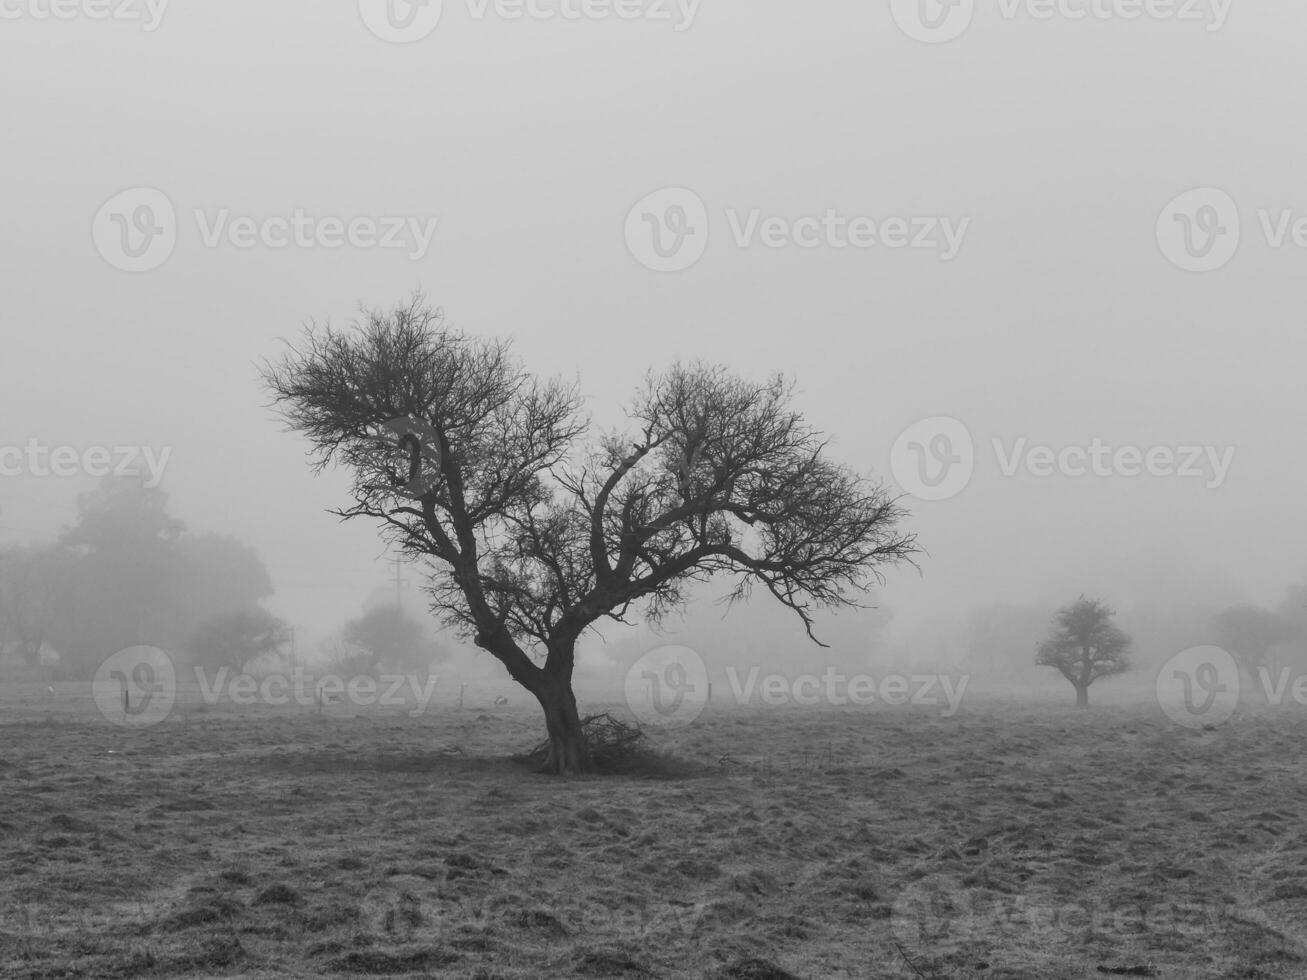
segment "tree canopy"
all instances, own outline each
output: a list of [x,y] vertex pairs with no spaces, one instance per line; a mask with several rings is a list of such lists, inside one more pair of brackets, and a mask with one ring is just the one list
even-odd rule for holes
[[1077,706],[1088,706],[1088,689],[1096,680],[1125,672],[1129,667],[1130,637],[1113,622],[1114,612],[1102,601],[1081,596],[1077,601],[1059,609],[1055,615],[1049,637],[1039,644],[1036,660],[1037,665],[1054,667],[1074,686],[1077,696]]

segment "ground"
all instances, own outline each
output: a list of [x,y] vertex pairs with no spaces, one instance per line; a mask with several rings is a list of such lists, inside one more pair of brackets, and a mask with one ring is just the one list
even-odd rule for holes
[[0,899],[0,975],[14,978],[403,976],[469,978],[1066,978],[1130,976],[1183,979],[1307,977],[1307,777],[1304,718],[1294,713],[1242,716],[1214,731],[1180,729],[1146,706],[1073,712],[1057,702],[1032,706],[975,698],[951,719],[916,708],[712,708],[691,728],[651,738],[689,764],[679,774],[558,779],[528,773],[508,757],[540,740],[541,717],[526,705],[434,709],[421,717],[351,708],[189,711],[145,732],[120,729],[79,708],[90,700],[41,688],[0,701]]

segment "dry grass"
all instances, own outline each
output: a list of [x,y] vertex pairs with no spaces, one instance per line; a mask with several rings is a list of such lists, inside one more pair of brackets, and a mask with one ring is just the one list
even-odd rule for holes
[[1179,730],[1145,709],[1099,709],[1086,713],[973,702],[952,720],[910,709],[824,710],[784,709],[710,712],[688,731],[650,737],[660,769],[562,782],[532,773],[510,758],[538,741],[541,720],[528,708],[439,713],[428,717],[291,714],[237,717],[219,712],[134,733],[86,717],[0,726],[0,895],[0,975],[16,978],[200,977],[715,978],[1039,977],[1270,978],[1307,976],[1307,787],[1301,750],[1307,729],[1297,715],[1250,717],[1213,732]]

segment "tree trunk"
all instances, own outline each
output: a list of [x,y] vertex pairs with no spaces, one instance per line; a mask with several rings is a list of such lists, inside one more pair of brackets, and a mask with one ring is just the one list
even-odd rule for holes
[[1089,708],[1088,691],[1088,685],[1075,685],[1076,695],[1076,708]]
[[549,742],[545,771],[557,775],[574,775],[588,773],[592,770],[589,748],[584,736],[575,698],[569,682],[559,679],[552,679],[535,693],[544,711]]

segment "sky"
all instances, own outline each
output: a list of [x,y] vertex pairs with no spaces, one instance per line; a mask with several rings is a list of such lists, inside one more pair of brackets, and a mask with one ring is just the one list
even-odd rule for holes
[[85,464],[68,476],[41,471],[12,451],[29,446],[167,451],[161,485],[190,529],[232,534],[259,550],[278,590],[270,605],[309,636],[323,636],[355,612],[392,572],[376,529],[326,513],[347,503],[345,473],[312,474],[303,443],[271,411],[257,371],[310,321],[346,324],[360,307],[392,307],[420,290],[466,332],[509,338],[530,370],[578,378],[598,423],[613,424],[644,373],[678,359],[722,362],[753,378],[781,369],[796,380],[798,404],[843,461],[902,492],[924,553],[917,570],[893,570],[879,599],[902,628],[988,602],[1093,592],[1120,603],[1218,581],[1234,600],[1272,602],[1307,570],[1303,283],[1307,244],[1301,4],[1181,0],[1034,0],[783,3],[776,0],[446,1],[147,3],[143,0],[0,0],[0,195],[0,453],[0,544],[48,538],[73,517],[75,496],[96,483]]

